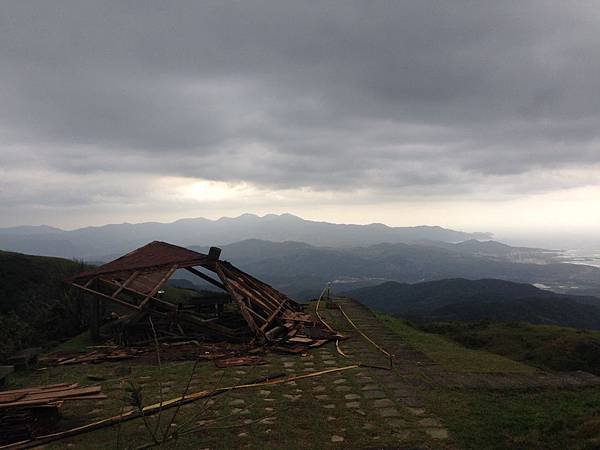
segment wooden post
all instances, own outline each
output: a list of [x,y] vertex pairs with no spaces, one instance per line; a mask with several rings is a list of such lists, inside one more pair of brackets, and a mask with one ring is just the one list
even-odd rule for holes
[[90,330],[90,335],[93,342],[100,342],[100,299],[96,296],[92,296],[91,301],[91,307]]

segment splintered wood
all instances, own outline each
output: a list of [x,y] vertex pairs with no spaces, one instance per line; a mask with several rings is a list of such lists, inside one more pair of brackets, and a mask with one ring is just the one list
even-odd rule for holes
[[13,442],[25,439],[29,439],[38,434],[48,431],[49,427],[58,419],[59,410],[65,401],[106,399],[108,397],[102,393],[101,386],[81,387],[76,383],[71,384],[62,383],[52,385],[3,391],[0,394],[0,442],[5,443]]

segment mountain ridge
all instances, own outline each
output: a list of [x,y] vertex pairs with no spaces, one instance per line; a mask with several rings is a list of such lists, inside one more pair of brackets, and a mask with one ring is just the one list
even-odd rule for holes
[[0,228],[0,249],[25,253],[72,258],[96,259],[100,256],[113,253],[123,253],[153,240],[161,240],[184,246],[197,245],[224,245],[252,238],[275,241],[298,241],[320,246],[341,247],[375,244],[381,242],[414,242],[425,239],[452,242],[457,242],[475,238],[490,238],[490,233],[467,233],[437,226],[391,227],[381,224],[339,224],[328,222],[307,220],[287,213],[278,215],[270,214],[261,217],[253,214],[244,214],[237,217],[224,217],[214,220],[203,218],[186,218],[168,223],[154,222],[111,224],[67,230],[44,226],[36,227],[27,226],[21,227]]

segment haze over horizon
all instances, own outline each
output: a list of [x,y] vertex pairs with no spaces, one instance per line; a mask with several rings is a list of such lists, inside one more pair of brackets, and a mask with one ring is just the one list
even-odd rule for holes
[[600,238],[600,89],[599,7],[593,2],[552,3],[537,1],[477,2],[386,2],[330,1],[319,3],[253,1],[239,2],[116,3],[67,1],[47,2],[3,2],[0,6],[0,139],[0,227],[47,224],[67,229],[121,222],[172,221],[185,217],[215,218],[243,214],[291,213],[307,219],[343,223],[384,223],[391,226],[436,225],[457,230],[492,232],[499,238],[511,235],[514,243],[548,234],[548,242],[570,236],[574,239]]

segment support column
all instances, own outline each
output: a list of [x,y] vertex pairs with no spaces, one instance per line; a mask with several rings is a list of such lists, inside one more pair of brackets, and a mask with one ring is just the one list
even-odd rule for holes
[[92,296],[91,301],[91,306],[90,329],[90,337],[93,342],[100,342],[100,300],[97,296]]

